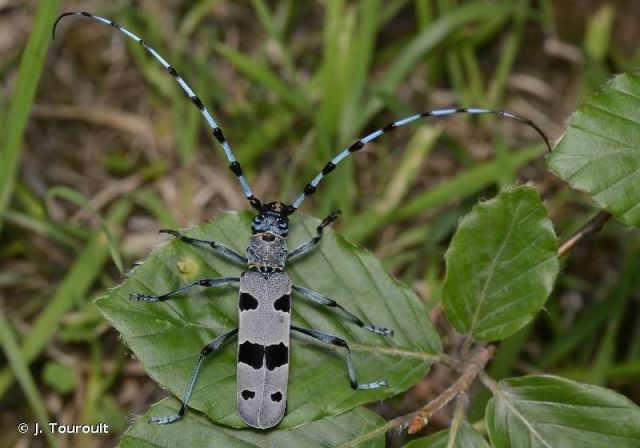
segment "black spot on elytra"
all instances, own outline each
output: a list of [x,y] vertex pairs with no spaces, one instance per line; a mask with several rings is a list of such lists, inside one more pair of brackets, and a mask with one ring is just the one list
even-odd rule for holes
[[276,345],[271,345],[264,348],[265,352],[265,356],[266,366],[268,370],[273,370],[278,367],[282,366],[288,363],[288,347],[284,343],[280,343]]
[[252,310],[257,309],[258,305],[258,301],[251,295],[247,293],[241,292],[239,300],[239,307],[241,311]]
[[263,364],[263,360],[265,352],[265,347],[260,344],[256,344],[246,341],[239,345],[238,360],[240,362],[248,365],[256,369],[261,368]]
[[283,397],[282,393],[278,391],[270,395],[271,399],[275,402],[279,402],[281,401]]
[[241,392],[241,395],[244,400],[246,400],[251,399],[255,397],[255,391],[246,390],[246,389]]
[[284,312],[289,313],[290,311],[291,305],[290,294],[286,294],[281,296],[281,297],[274,301],[273,305],[275,310]]

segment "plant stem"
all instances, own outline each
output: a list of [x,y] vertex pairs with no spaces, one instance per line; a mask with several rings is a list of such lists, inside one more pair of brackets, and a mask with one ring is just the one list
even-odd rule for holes
[[[441,394],[418,411],[401,416],[389,421],[373,430],[337,447],[340,448],[354,448],[360,446],[365,442],[389,431],[408,425],[410,434],[424,427],[429,417],[441,409],[454,398],[459,397],[458,407],[462,406],[462,410],[456,409],[457,419],[461,421],[464,417],[464,402],[466,398],[467,392],[476,376],[483,374],[486,365],[496,352],[496,346],[490,345],[478,348],[467,362],[443,353],[439,355],[439,361],[451,368],[462,373],[455,383]],[[417,421],[419,428],[412,432],[412,426]]]
[[415,413],[415,415],[409,424],[408,433],[413,434],[422,429],[428,422],[431,416],[446,406],[452,400],[468,390],[475,379],[483,370],[486,365],[496,352],[496,347],[492,345],[479,348],[472,356],[461,376],[448,388],[437,397]]
[[456,444],[457,434],[463,421],[464,421],[466,412],[465,411],[465,404],[467,400],[467,392],[463,390],[458,396],[456,400],[456,406],[453,419],[450,426],[449,437],[447,443],[447,448],[454,448]]
[[574,234],[563,243],[560,245],[558,252],[558,256],[563,256],[567,254],[578,244],[584,239],[600,231],[603,226],[612,216],[609,212],[602,210],[597,214]]
[[490,390],[494,395],[498,392],[499,388],[498,382],[491,378],[487,373],[483,371],[478,374],[478,377],[482,384]]

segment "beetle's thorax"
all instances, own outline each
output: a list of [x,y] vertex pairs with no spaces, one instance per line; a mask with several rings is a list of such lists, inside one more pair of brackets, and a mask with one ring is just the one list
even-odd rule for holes
[[277,271],[282,271],[285,265],[288,253],[286,238],[282,236],[269,232],[261,232],[252,235],[247,250],[248,266],[250,270],[258,271],[267,274]]
[[267,275],[274,272],[283,270],[288,256],[288,252],[286,240],[288,233],[288,215],[285,211],[287,205],[277,202],[273,202],[264,205],[252,221],[252,234],[247,251],[248,266],[250,270],[257,271]]

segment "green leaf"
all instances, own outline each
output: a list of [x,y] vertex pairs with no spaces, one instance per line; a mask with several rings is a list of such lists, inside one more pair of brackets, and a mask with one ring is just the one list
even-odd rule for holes
[[547,160],[549,169],[576,188],[587,193],[601,206],[627,225],[640,227],[640,75],[632,74],[623,74],[612,79],[602,92],[589,98],[571,117],[566,131]]
[[527,324],[541,308],[551,291],[558,269],[557,242],[552,225],[535,189],[529,186],[521,186],[503,191],[494,199],[477,204],[462,221],[451,243],[446,255],[446,271],[442,301],[448,319],[457,330],[478,340],[498,340],[508,337]]
[[492,445],[496,448],[508,448],[513,447],[534,448],[541,447],[545,448],[566,447],[595,448],[609,447],[622,448],[640,448],[640,408],[625,397],[605,388],[583,384],[553,376],[529,376],[502,380],[494,393],[494,397],[488,404],[486,412],[487,424]]
[[68,394],[74,390],[75,386],[74,370],[56,362],[47,362],[42,372],[42,379],[51,388],[62,394]]
[[[383,419],[375,413],[363,408],[357,408],[342,415],[321,420],[294,429],[284,430],[258,431],[251,429],[233,429],[212,424],[207,418],[196,412],[187,412],[184,418],[168,426],[150,425],[147,420],[150,415],[160,416],[175,412],[180,404],[176,399],[166,399],[154,405],[148,414],[138,419],[124,434],[119,444],[120,448],[159,447],[195,447],[210,448],[275,447],[279,448],[294,447],[303,447],[308,448],[333,447],[347,442],[383,424]],[[384,433],[360,447],[384,448]]]
[[[395,395],[407,389],[422,377],[441,349],[440,342],[423,305],[412,290],[391,278],[370,253],[349,243],[329,230],[314,253],[292,262],[287,268],[295,284],[304,285],[333,299],[366,321],[396,330],[394,337],[382,337],[363,330],[330,308],[310,303],[294,294],[292,320],[295,325],[317,329],[345,338],[352,348],[358,380],[364,382],[387,379],[391,387],[367,391],[353,391],[347,376],[344,349],[317,343],[303,336],[292,335],[291,364],[287,413],[279,428],[294,427],[319,418],[340,414],[361,404]],[[203,346],[222,333],[237,326],[238,286],[195,290],[162,303],[143,303],[129,300],[129,293],[163,293],[198,279],[225,276],[238,276],[245,267],[228,262],[208,248],[196,247],[177,240],[156,249],[143,264],[135,270],[123,285],[96,302],[109,321],[117,328],[149,374],[159,383],[181,398],[198,355]],[[236,344],[234,339],[204,362],[190,405],[222,424],[237,427],[244,426],[236,413]],[[251,213],[227,213],[213,222],[201,225],[185,232],[192,237],[215,240],[243,253],[249,240]],[[290,249],[312,238],[319,221],[313,218],[294,216],[291,221]]]
[[451,429],[444,430],[428,437],[415,440],[404,446],[404,448],[491,448],[486,441],[470,424],[464,421],[453,435],[451,435]]

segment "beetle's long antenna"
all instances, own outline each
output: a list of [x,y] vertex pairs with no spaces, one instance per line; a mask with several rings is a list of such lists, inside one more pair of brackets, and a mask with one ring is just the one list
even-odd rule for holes
[[534,123],[530,120],[521,116],[505,111],[476,108],[462,108],[458,109],[437,109],[414,115],[393,122],[359,139],[350,146],[345,149],[328,162],[320,172],[305,186],[303,191],[298,195],[291,206],[290,214],[299,208],[305,198],[313,194],[321,180],[336,168],[336,166],[351,154],[361,149],[368,143],[395,129],[403,126],[423,118],[443,116],[466,113],[469,114],[492,114],[521,122],[533,128],[543,139],[549,151],[551,151],[551,146],[548,139],[541,129]]
[[57,26],[61,19],[67,16],[80,16],[87,17],[115,28],[129,38],[137,42],[154,58],[160,63],[177,82],[187,95],[189,99],[197,108],[205,119],[212,131],[214,137],[222,147],[230,164],[229,167],[233,173],[237,176],[246,197],[252,206],[258,210],[262,210],[262,204],[253,194],[249,184],[247,180],[243,174],[242,169],[234,154],[221,129],[200,99],[178,73],[175,68],[171,65],[142,39],[112,20],[98,16],[85,12],[75,12],[67,12],[59,16],[54,25],[52,32],[52,38],[55,37],[55,31]]

